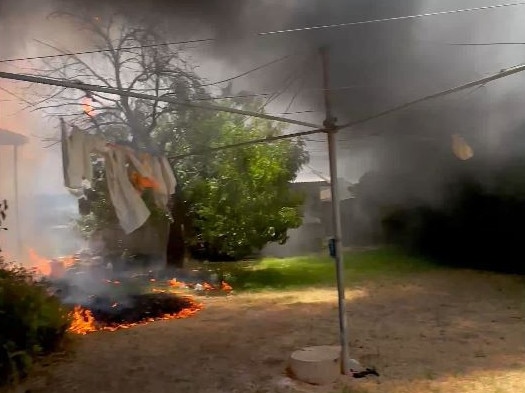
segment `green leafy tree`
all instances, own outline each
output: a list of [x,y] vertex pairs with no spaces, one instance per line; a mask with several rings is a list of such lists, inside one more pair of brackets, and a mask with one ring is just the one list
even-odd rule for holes
[[[211,254],[240,258],[260,249],[269,242],[285,243],[287,236],[287,230],[301,225],[302,219],[301,208],[303,201],[302,195],[291,190],[289,185],[302,165],[308,160],[302,144],[286,140],[276,142],[267,144],[256,144],[230,150],[222,150],[209,155],[198,155],[175,162],[175,167],[182,185],[182,191],[194,231],[191,240],[193,244],[199,241],[204,242]],[[283,130],[270,122],[263,120],[256,120],[247,125],[236,116],[228,114],[215,115],[215,121],[207,124],[212,135],[211,129],[218,130],[212,140],[207,141],[208,146],[221,146],[280,134]]]

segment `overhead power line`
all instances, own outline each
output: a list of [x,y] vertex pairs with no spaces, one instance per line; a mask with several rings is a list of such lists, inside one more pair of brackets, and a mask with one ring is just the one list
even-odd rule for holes
[[486,46],[505,45],[525,45],[525,42],[495,42],[491,43],[449,43],[446,45],[455,46]]
[[525,2],[519,2],[515,3],[510,3],[487,6],[461,9],[435,12],[404,16],[376,19],[364,21],[349,22],[343,23],[322,25],[279,30],[261,33],[257,34],[262,36],[268,35],[297,32],[326,29],[337,28],[360,25],[396,21],[428,17],[451,14],[479,11],[490,10],[500,8],[525,5]]
[[[462,13],[480,11],[491,10],[501,8],[525,5],[525,2],[518,2],[514,3],[509,3],[486,6],[436,12],[394,17],[342,23],[321,25],[271,31],[255,33],[254,35],[260,37],[288,33],[346,27],[360,25],[380,23],[395,21],[407,20],[420,18]],[[75,52],[71,52],[52,55],[48,55],[20,58],[0,59],[0,63],[44,59],[59,57],[91,54],[111,51],[113,49],[108,48],[104,49],[100,49]],[[215,42],[218,39],[211,38],[205,38],[155,44],[131,46],[123,48],[124,50],[137,49],[148,47],[166,46],[193,43]]]
[[[15,62],[20,61],[37,60],[62,57],[83,55],[99,53],[108,52],[116,49],[114,48],[107,48],[103,49],[98,49],[76,52],[71,52],[63,53],[52,55],[47,55],[19,58],[4,59],[0,60],[0,63]],[[186,44],[191,43],[199,43],[215,41],[215,38],[205,38],[201,39],[197,39],[182,41],[162,43],[153,44],[145,45],[140,45],[130,46],[118,48],[118,50],[128,50],[155,47],[165,46]]]
[[76,89],[85,92],[91,91],[96,92],[136,98],[158,102],[164,102],[182,106],[198,108],[212,111],[233,113],[248,116],[262,118],[269,120],[303,126],[311,128],[319,128],[320,126],[316,124],[259,113],[251,111],[242,110],[234,108],[205,104],[195,103],[181,100],[167,96],[157,96],[120,89],[65,80],[58,80],[49,78],[10,73],[0,71],[0,78],[29,82],[33,83],[57,86]]

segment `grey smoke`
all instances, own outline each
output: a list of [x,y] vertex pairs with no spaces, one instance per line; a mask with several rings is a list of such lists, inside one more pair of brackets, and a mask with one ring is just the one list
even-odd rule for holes
[[[74,10],[95,16],[121,11],[134,23],[144,19],[154,20],[158,28],[166,31],[170,40],[179,40],[214,37],[217,41],[193,48],[195,59],[202,62],[202,72],[212,81],[231,76],[288,53],[304,51],[313,57],[300,56],[235,81],[233,91],[269,92],[279,90],[286,76],[293,72],[299,73],[301,64],[308,60],[303,91],[298,96],[290,111],[313,110],[318,112],[296,116],[308,121],[322,122],[323,114],[321,87],[320,62],[315,53],[319,45],[330,45],[332,87],[342,88],[333,92],[334,111],[340,122],[358,119],[406,101],[482,77],[523,61],[522,46],[461,47],[447,44],[459,42],[525,41],[525,30],[522,25],[525,6],[404,21],[259,37],[255,33],[279,29],[382,18],[488,5],[502,3],[497,0],[377,0],[372,2],[368,0],[185,0],[167,1],[121,0],[92,2],[55,0],[44,2],[2,0],[0,6],[0,37],[10,37],[2,40],[2,57],[24,55],[27,45],[38,33],[39,23],[34,23],[31,27],[9,24],[14,17],[35,21],[35,15],[42,20],[50,10]],[[353,182],[370,169],[393,168],[414,173],[412,185],[403,185],[432,202],[439,194],[443,183],[460,168],[451,153],[446,155],[452,133],[460,133],[473,145],[476,155],[511,154],[507,146],[497,144],[503,134],[520,126],[525,120],[520,105],[520,89],[524,76],[518,75],[480,88],[437,100],[340,133],[339,140],[341,174]],[[322,172],[327,173],[326,146],[323,135],[318,135],[308,145],[311,151],[311,165]],[[65,23],[55,35],[63,41],[68,34],[81,38],[73,49],[90,49],[89,38]],[[268,108],[274,112],[283,111],[291,101],[296,85]],[[392,190],[378,185],[377,193],[387,194]],[[34,45],[29,52],[50,52]],[[367,137],[380,132],[381,137]]]

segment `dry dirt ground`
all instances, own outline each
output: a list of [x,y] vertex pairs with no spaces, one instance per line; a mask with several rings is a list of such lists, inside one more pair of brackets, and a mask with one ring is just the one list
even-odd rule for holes
[[366,365],[375,365],[381,376],[362,379],[343,378],[332,386],[315,387],[295,382],[287,378],[284,372],[289,354],[294,350],[307,345],[337,344],[338,323],[335,292],[330,289],[241,295],[205,300],[206,309],[194,317],[184,320],[163,321],[115,332],[99,332],[75,339],[73,354],[38,371],[26,387],[33,393],[131,393],[196,392],[209,393],[244,392],[301,392],[412,393],[419,392],[466,393],[508,393],[525,392],[525,283],[523,279],[477,272],[444,270],[416,274],[402,278],[377,280],[347,290],[352,355]]

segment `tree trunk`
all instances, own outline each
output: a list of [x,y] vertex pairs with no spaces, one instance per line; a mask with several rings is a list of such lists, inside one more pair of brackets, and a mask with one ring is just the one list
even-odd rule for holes
[[185,207],[179,185],[177,183],[176,192],[172,197],[171,206],[171,212],[174,222],[170,225],[168,238],[167,251],[167,265],[173,267],[182,268],[184,265],[184,260],[186,252],[185,241],[184,237]]

